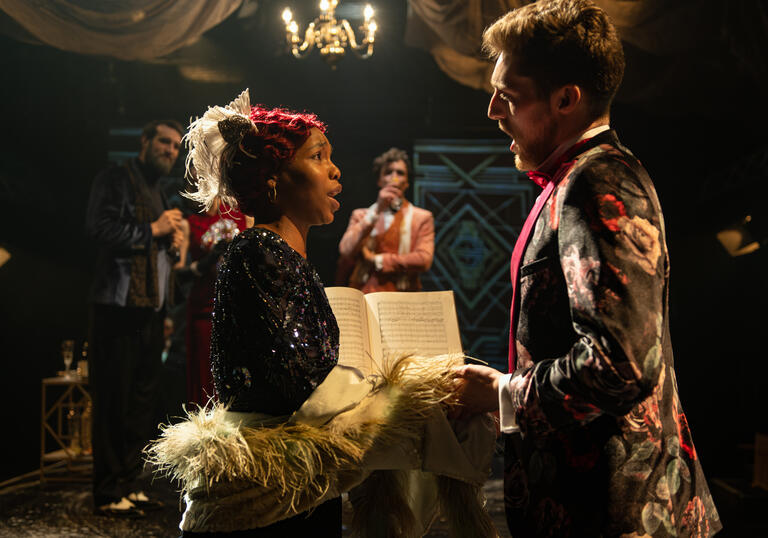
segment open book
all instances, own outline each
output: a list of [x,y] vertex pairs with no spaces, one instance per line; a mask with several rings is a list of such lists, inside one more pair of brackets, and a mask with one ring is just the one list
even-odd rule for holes
[[412,353],[427,356],[451,353],[461,353],[462,349],[454,300],[453,291],[407,292],[379,292],[364,294],[357,289],[346,287],[329,287],[324,288],[340,329],[340,346],[339,363],[358,368],[366,375],[380,371],[383,359],[391,354]]

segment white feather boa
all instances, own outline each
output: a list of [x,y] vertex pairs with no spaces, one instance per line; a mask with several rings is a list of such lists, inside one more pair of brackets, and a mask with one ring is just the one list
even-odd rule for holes
[[165,427],[161,438],[147,448],[148,459],[159,472],[179,480],[186,504],[181,529],[196,532],[228,532],[265,526],[312,508],[346,491],[353,490],[356,534],[368,538],[395,536],[406,538],[424,535],[439,509],[448,520],[456,536],[491,537],[497,533],[485,509],[481,486],[488,476],[496,437],[492,418],[485,414],[468,421],[448,422],[442,407],[451,400],[456,366],[464,363],[460,356],[415,357],[406,355],[386,365],[383,375],[361,378],[348,369],[338,365],[289,421],[263,426],[248,426],[221,406],[200,410],[181,423]]

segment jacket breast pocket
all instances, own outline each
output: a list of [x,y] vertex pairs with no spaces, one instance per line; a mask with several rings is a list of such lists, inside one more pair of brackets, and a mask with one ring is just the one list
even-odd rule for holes
[[524,265],[520,269],[520,279],[525,278],[525,277],[538,272],[546,268],[551,266],[556,260],[553,256],[546,256],[532,261]]

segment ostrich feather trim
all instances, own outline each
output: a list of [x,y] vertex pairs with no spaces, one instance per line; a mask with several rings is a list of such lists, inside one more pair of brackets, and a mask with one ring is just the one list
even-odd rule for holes
[[226,155],[233,155],[235,152],[225,152],[228,145],[219,128],[220,121],[236,116],[246,119],[253,127],[255,133],[259,131],[250,117],[251,110],[249,90],[245,89],[238,97],[224,107],[218,106],[209,107],[203,116],[192,120],[183,140],[189,150],[186,160],[186,177],[196,182],[196,191],[188,191],[183,194],[189,198],[200,203],[206,211],[211,208],[217,197],[231,207],[237,207],[237,202],[225,178],[222,178],[222,165],[226,165]]
[[[410,468],[422,467],[421,451],[426,425],[438,415],[445,421],[442,405],[452,403],[456,367],[464,363],[461,355],[444,355],[435,357],[402,356],[391,361],[380,375],[368,377],[369,391],[356,404],[321,422],[301,419],[301,409],[285,422],[257,427],[244,426],[226,419],[227,409],[219,404],[191,413],[186,421],[163,427],[162,435],[147,448],[148,460],[161,472],[180,482],[188,507],[181,525],[183,530],[224,532],[264,526],[307,510],[360,484],[376,469],[387,469],[388,461],[397,461],[391,468],[398,468],[403,453],[411,455]],[[474,465],[480,469],[461,476],[449,476],[467,487],[478,501],[477,511],[483,512],[479,491],[488,474],[491,454],[495,445],[495,431],[478,443],[488,449],[488,459]],[[397,454],[388,460],[380,454],[393,453]]]

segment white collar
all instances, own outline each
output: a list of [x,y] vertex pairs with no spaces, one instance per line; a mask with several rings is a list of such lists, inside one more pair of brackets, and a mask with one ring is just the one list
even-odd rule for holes
[[601,133],[610,129],[610,125],[604,124],[593,128],[583,132],[559,145],[540,165],[534,168],[534,170],[546,170],[566,151],[579,142],[593,137]]

